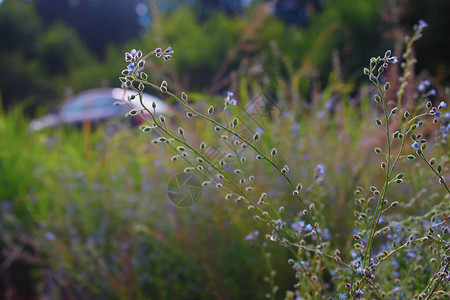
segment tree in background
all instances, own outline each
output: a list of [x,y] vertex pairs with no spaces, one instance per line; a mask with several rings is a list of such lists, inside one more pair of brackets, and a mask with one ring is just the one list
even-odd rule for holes
[[52,24],[56,22],[63,22],[75,28],[81,38],[98,57],[103,58],[105,47],[111,44],[119,44],[136,37],[140,35],[144,29],[145,24],[140,17],[145,17],[146,13],[146,0],[61,0],[57,1],[51,0],[35,0],[37,10],[43,21],[47,24]]
[[65,76],[74,68],[84,64],[92,63],[92,57],[79,38],[75,31],[63,23],[56,23],[49,27],[45,26],[36,11],[33,3],[20,0],[5,0],[0,6],[0,66],[3,70],[0,74],[0,90],[5,107],[8,107],[14,103],[28,99],[36,105],[61,96],[65,87],[61,83],[61,78]]

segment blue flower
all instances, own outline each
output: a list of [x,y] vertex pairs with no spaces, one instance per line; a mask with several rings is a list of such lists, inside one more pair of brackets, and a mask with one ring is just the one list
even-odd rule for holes
[[412,146],[414,149],[418,149],[419,148],[419,144],[416,142],[415,141],[412,145]]
[[130,63],[127,67],[128,70],[130,71],[134,71],[136,66],[135,63]]
[[296,229],[300,229],[304,228],[305,224],[305,221],[301,221],[303,220],[296,222],[291,224],[291,228],[295,230]]
[[363,272],[363,267],[361,266],[357,268],[356,271],[358,274],[362,274]]
[[355,296],[362,296],[364,294],[365,290],[366,289],[359,289],[355,292]]
[[225,99],[225,105],[235,105],[237,104],[237,100],[233,97],[234,95],[234,93],[229,91],[227,93],[227,97]]
[[305,228],[306,231],[311,231],[313,228],[314,227],[310,224],[307,224]]
[[436,95],[436,91],[437,90],[434,89],[430,90],[429,94],[430,92],[430,95],[435,96]]
[[347,299],[347,298],[346,294],[340,294],[339,297],[339,299]]
[[130,52],[126,52],[125,55],[125,61],[128,62],[134,62],[143,55],[141,50],[132,49]]
[[164,53],[169,54],[174,53],[174,52],[171,47],[170,45],[164,52]]
[[51,232],[46,232],[45,235],[46,238],[53,241],[54,240],[56,240],[56,235]]
[[448,113],[445,113],[444,118],[449,119],[450,119],[450,112],[446,112]]
[[446,107],[448,105],[443,101],[442,100],[438,107],[438,111],[439,110]]
[[419,28],[421,29],[425,28],[429,26],[430,25],[423,20],[421,18],[418,22],[419,24]]
[[418,90],[421,92],[425,91],[425,90],[429,85],[430,87],[430,82],[429,80],[425,80],[421,82],[420,82],[418,86]]
[[248,234],[245,238],[246,242],[247,241],[255,240],[259,234],[259,232],[260,231],[256,230],[253,232]]
[[396,56],[394,56],[390,58],[390,62],[394,64],[395,64],[399,61],[398,60]]
[[441,113],[442,115],[441,111],[436,111],[435,116],[437,118],[441,117]]
[[316,173],[321,176],[323,176],[325,173],[325,166],[322,164],[318,164],[315,169]]
[[323,178],[325,174],[325,168],[324,164],[318,164],[315,168],[315,175],[314,175],[316,182],[320,184],[321,183],[324,181]]

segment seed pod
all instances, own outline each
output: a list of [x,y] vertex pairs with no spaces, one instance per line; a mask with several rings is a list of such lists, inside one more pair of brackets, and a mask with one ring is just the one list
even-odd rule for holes
[[278,155],[277,154],[277,149],[275,148],[274,147],[271,151],[271,155],[274,156]]

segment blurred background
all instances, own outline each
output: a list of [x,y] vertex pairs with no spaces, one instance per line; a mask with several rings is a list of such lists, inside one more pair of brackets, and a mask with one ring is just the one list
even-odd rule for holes
[[165,47],[170,44],[177,54],[175,59],[163,67],[155,65],[151,74],[168,73],[178,89],[202,91],[217,95],[233,85],[232,75],[243,69],[252,70],[251,66],[262,67],[270,82],[279,65],[271,58],[279,53],[289,60],[293,69],[300,69],[325,85],[332,67],[334,57],[340,61],[342,79],[356,81],[361,77],[360,70],[370,56],[378,55],[389,47],[400,52],[402,46],[397,44],[419,19],[427,20],[430,26],[422,42],[417,46],[417,55],[421,58],[417,67],[419,72],[426,71],[440,84],[449,80],[449,60],[442,54],[450,52],[450,41],[445,38],[450,22],[444,13],[449,7],[448,1],[390,0],[370,0],[360,4],[351,1],[299,0],[267,1],[235,0],[148,1],[140,0],[61,0],[34,0],[30,1],[4,0],[0,7],[0,64],[2,68],[0,83],[3,106],[7,108],[25,101],[30,112],[34,114],[38,108],[47,108],[56,105],[71,94],[97,87],[119,87],[117,74],[124,66],[123,53],[133,48],[149,51],[157,47]]
[[[150,79],[157,84],[164,78],[174,92],[188,91],[195,105],[222,104],[227,91],[233,91],[242,109],[262,97],[278,105],[264,118],[276,139],[265,141],[262,147],[278,143],[284,159],[303,166],[302,170],[294,170],[292,174],[314,185],[313,170],[318,163],[324,163],[330,178],[327,188],[315,187],[324,205],[334,205],[337,215],[323,215],[338,246],[345,248],[347,241],[343,236],[354,219],[348,209],[352,204],[352,190],[356,185],[383,180],[375,175],[360,174],[373,160],[360,149],[372,149],[376,141],[364,139],[364,133],[371,133],[370,123],[360,115],[373,113],[368,103],[371,92],[361,71],[372,56],[382,55],[389,48],[400,58],[405,47],[404,39],[421,18],[429,24],[422,39],[417,43],[414,54],[418,59],[406,94],[414,101],[419,98],[416,86],[426,77],[437,92],[430,100],[437,102],[446,97],[445,88],[450,83],[450,42],[448,38],[450,1],[432,0],[277,0],[2,0],[0,7],[0,299],[262,299],[270,286],[263,279],[273,267],[278,270],[277,284],[286,291],[293,285],[293,272],[286,263],[289,253],[262,245],[264,228],[253,222],[246,210],[218,201],[217,191],[205,191],[202,200],[190,209],[178,209],[171,204],[165,193],[167,182],[183,167],[170,162],[164,149],[149,145],[150,139],[137,131],[137,121],[125,122],[122,110],[111,110],[111,104],[118,99],[113,89],[120,87],[119,74],[125,68],[124,53],[134,48],[147,52],[170,45],[175,52],[171,61],[150,60],[146,66]],[[177,107],[157,92],[147,89],[147,94],[167,102],[164,111],[176,119]],[[279,181],[258,166],[250,166],[274,189],[279,191]],[[243,238],[257,228],[262,232],[258,248]],[[275,193],[279,202],[298,210],[287,194]],[[399,194],[412,196],[419,192],[419,187],[408,186]],[[270,265],[260,251],[274,252],[276,258]],[[201,131],[202,126],[193,121],[191,132]],[[400,73],[397,65],[387,76],[393,78]],[[339,173],[357,174],[345,181]],[[413,169],[424,182],[427,175]],[[353,161],[348,161],[348,151],[354,151]],[[346,114],[335,117],[342,108]]]

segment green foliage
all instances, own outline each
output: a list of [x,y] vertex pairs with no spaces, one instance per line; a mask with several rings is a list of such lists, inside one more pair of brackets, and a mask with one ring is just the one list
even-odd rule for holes
[[52,26],[41,36],[38,46],[40,61],[45,67],[51,75],[55,75],[66,74],[70,71],[81,65],[87,65],[93,61],[93,60],[88,51],[82,43],[75,31],[63,23],[57,23]]
[[[221,13],[215,13],[214,16],[201,23],[196,19],[196,15],[192,9],[184,8],[178,10],[164,18],[162,32],[164,37],[174,49],[180,49],[180,55],[175,61],[175,68],[179,74],[190,74],[192,87],[195,89],[206,86],[209,84],[229,51],[237,42],[244,27],[244,23],[241,19],[228,17]],[[150,33],[145,37],[151,39],[154,44],[153,36],[156,32],[148,32]]]
[[271,17],[265,25],[263,33],[266,41],[274,40],[284,55],[290,58],[296,66],[312,67],[320,71],[326,78],[332,67],[332,58],[330,54],[334,50],[338,51],[343,70],[340,76],[347,78],[355,75],[355,71],[364,63],[361,59],[365,55],[375,55],[379,49],[384,49],[385,45],[381,44],[380,33],[375,29],[380,22],[379,1],[374,0],[357,2],[344,0],[345,1],[327,1],[324,10],[320,13],[313,15],[310,27],[302,29],[294,27],[286,27],[281,20]]
[[0,84],[5,106],[9,107],[18,102],[34,97],[33,101],[35,106],[41,102],[50,102],[59,96],[61,98],[68,83],[64,78],[72,69],[88,65],[92,62],[92,58],[73,30],[61,23],[56,24],[49,28],[45,27],[36,12],[33,3],[21,1],[4,1],[0,7],[0,65],[3,71],[0,75]]

